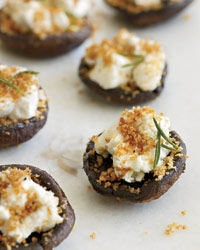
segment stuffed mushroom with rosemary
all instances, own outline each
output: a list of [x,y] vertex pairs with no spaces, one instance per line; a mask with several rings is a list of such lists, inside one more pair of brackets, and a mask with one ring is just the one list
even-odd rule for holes
[[90,6],[88,1],[82,0],[70,0],[60,1],[62,0],[54,1],[46,0],[42,1],[36,0],[6,0],[6,2],[0,11],[0,38],[4,45],[16,51],[24,53],[26,55],[36,57],[50,57],[60,55],[75,48],[84,42],[91,34],[91,26],[87,17],[87,13]]
[[142,107],[134,107],[130,110],[123,111],[118,121],[109,128],[105,130],[100,134],[92,137],[87,146],[83,159],[84,164],[83,167],[93,188],[99,193],[105,195],[137,203],[144,202],[148,202],[157,199],[166,192],[174,184],[185,169],[186,155],[186,145],[176,131],[170,130],[170,120],[163,113],[157,114],[155,110],[148,106]]
[[38,76],[38,72],[19,66],[9,66],[0,64],[0,148],[12,146],[22,143],[30,139],[38,133],[42,129],[45,124],[47,120],[48,112],[48,99],[44,90],[39,83]]
[[110,6],[118,10],[118,12],[122,14],[125,19],[134,26],[140,27],[145,26],[147,26],[165,21],[171,18],[180,12],[188,6],[194,0],[105,0],[106,3]]
[[83,83],[93,91],[107,100],[122,104],[134,105],[155,99],[162,91],[164,87],[164,82],[167,72],[167,67],[166,56],[160,44],[153,40],[141,38],[130,32],[125,29],[121,29],[117,35],[110,39],[105,39],[99,44],[96,43],[87,48],[85,55],[82,59],[79,68],[79,76]]

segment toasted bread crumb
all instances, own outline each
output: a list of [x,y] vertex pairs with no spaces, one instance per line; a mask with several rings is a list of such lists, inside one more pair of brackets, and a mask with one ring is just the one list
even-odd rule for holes
[[96,234],[94,232],[90,234],[90,238],[93,239],[97,238],[96,237]]
[[91,190],[93,190],[93,187],[90,185],[88,185],[88,189]]
[[183,16],[183,20],[187,21],[191,18],[190,14],[186,14]]
[[167,235],[170,235],[176,231],[181,229],[184,230],[188,227],[187,226],[182,224],[176,223],[178,222],[174,222],[172,223],[167,225],[167,227],[165,231],[166,236]]
[[182,210],[181,213],[184,217],[187,213],[187,210]]

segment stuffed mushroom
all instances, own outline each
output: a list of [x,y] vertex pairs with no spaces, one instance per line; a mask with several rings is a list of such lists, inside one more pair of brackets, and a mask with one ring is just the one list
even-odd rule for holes
[[170,129],[170,119],[163,114],[156,113],[155,110],[148,106],[142,107],[134,107],[130,110],[123,111],[118,121],[109,128],[105,130],[100,134],[92,137],[87,146],[83,160],[84,164],[83,167],[93,188],[99,193],[108,196],[137,203],[144,202],[148,202],[157,199],[166,192],[177,180],[185,170],[186,154],[186,148],[185,144],[177,132]]
[[30,139],[38,133],[44,126],[47,120],[48,114],[48,99],[44,89],[40,86],[38,78],[38,72],[19,66],[9,66],[0,64],[0,148],[12,146],[22,143]]
[[82,82],[94,92],[108,100],[117,103],[134,105],[155,99],[162,91],[164,87],[164,82],[167,72],[167,67],[166,56],[164,51],[159,43],[153,40],[140,38],[133,33],[128,32],[126,29],[122,29],[116,36],[110,39],[105,39],[99,44],[95,43],[86,50],[86,54],[82,59],[79,68],[79,75]]
[[84,42],[91,34],[91,26],[86,15],[87,8],[83,6],[88,6],[87,1],[84,5],[82,0],[77,1],[73,0],[57,1],[55,6],[55,1],[21,0],[7,0],[0,12],[0,38],[5,46],[19,52],[21,52],[28,56],[37,57],[50,57],[60,55],[69,51],[75,48]]

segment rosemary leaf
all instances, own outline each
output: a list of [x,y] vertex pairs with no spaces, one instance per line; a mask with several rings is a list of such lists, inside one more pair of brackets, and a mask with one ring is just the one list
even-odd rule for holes
[[9,81],[1,77],[0,76],[0,81],[7,85],[8,86],[9,86],[16,90],[20,90],[19,89],[16,85],[11,82],[13,81]]
[[177,149],[179,147],[174,143],[170,140],[170,139],[163,131],[159,125],[155,118],[153,118],[154,123],[158,131],[163,138],[170,144],[175,148],[173,149]]
[[124,53],[123,52],[119,53],[119,54],[126,57],[132,57],[136,59],[130,63],[126,64],[121,67],[124,67],[135,66],[144,61],[144,56],[142,55],[128,53]]
[[154,169],[157,165],[160,157],[161,145],[160,141],[161,137],[161,135],[158,130],[157,137],[157,141],[155,151],[155,156],[153,166]]
[[79,18],[70,12],[66,11],[65,12],[68,17],[70,17],[76,19],[77,19]]
[[173,147],[170,147],[164,144],[161,144],[161,148],[162,147],[171,151],[175,150],[174,149]]
[[138,58],[139,56],[139,58],[143,57],[144,59],[144,56],[142,55],[136,54],[132,53],[134,54],[130,53],[120,52],[119,54],[126,57],[131,57]]
[[138,59],[137,59],[130,63],[126,64],[121,67],[124,67],[135,66],[144,61],[144,57],[143,56],[139,58],[138,56]]
[[21,71],[15,74],[10,80],[11,81],[16,77],[21,74],[35,74],[36,75],[40,73],[32,70],[23,70],[25,71]]

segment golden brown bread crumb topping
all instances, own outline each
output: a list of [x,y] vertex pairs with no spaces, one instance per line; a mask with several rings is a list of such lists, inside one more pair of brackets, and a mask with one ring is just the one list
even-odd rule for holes
[[[126,40],[125,38],[124,40],[124,33],[126,36],[126,31],[125,29],[121,29],[119,33],[114,37],[110,39],[104,39],[100,44],[94,43],[93,45],[86,49],[86,58],[93,60],[95,60],[101,55],[106,66],[112,63],[113,63],[113,56],[112,58],[113,53],[124,54],[130,54],[130,58],[132,59],[131,56],[134,52],[136,48],[134,44],[128,44]],[[138,41],[142,51],[146,52],[146,54],[151,54],[149,53],[161,51],[161,46],[158,42],[154,41],[152,44],[148,39],[140,39],[140,41]],[[129,58],[129,56],[126,57]]]
[[[54,24],[51,31],[46,31],[44,30],[39,33],[35,34],[34,32],[34,35],[35,35],[42,39],[46,36],[49,35],[53,34],[56,35],[61,34],[67,32],[76,32],[82,28],[87,22],[86,18],[79,18],[75,17],[72,15],[67,15],[68,20],[69,18],[70,24],[66,29],[60,29],[62,28],[57,26],[59,25]],[[29,35],[33,34],[33,32],[31,30],[24,32],[22,28],[13,21],[9,15],[2,10],[1,13],[1,23],[0,30],[3,32],[10,34],[24,34]],[[40,19],[44,20],[43,15],[43,13],[38,11],[35,15],[35,19],[38,19],[38,23]],[[58,10],[52,7],[48,7],[48,8],[50,12],[55,13],[58,11],[60,11],[60,9]]]
[[[136,108],[134,109],[134,113],[129,111],[128,109],[125,110],[120,118],[118,128],[124,139],[125,144],[126,142],[131,147],[124,147],[120,149],[119,155],[123,155],[125,152],[123,151],[130,150],[136,150],[138,154],[143,154],[148,151],[155,147],[155,140],[150,137],[150,136],[143,134],[142,135],[139,129],[139,127],[135,126],[135,121],[142,118],[147,114],[145,113],[150,113],[154,114],[156,112],[151,108],[147,106],[146,106],[142,108],[144,109],[142,113],[141,110]],[[126,119],[123,118],[126,117]]]
[[24,73],[17,75],[12,79],[12,77],[18,72],[19,68],[15,67],[16,66],[12,66],[10,67],[0,68],[0,77],[8,81],[12,80],[12,83],[18,87],[20,89],[18,90],[17,90],[9,86],[8,86],[0,80],[0,98],[12,97],[12,98],[14,102],[18,99],[25,94],[32,84],[33,85],[37,86],[39,85],[37,79],[30,74],[22,74]]
[[[9,172],[4,171],[5,178],[4,179],[0,181],[0,197],[5,200],[9,200],[7,189],[8,185],[12,185],[14,194],[15,193],[16,194],[26,191],[25,190],[21,184],[23,179],[27,178],[31,178],[31,173],[30,169],[20,170],[17,168],[11,168],[10,167]],[[8,222],[8,231],[13,230],[14,230],[17,224],[16,222],[25,217],[34,211],[38,209],[38,207],[39,203],[35,202],[37,199],[37,197],[35,197],[35,193],[31,194],[27,194],[27,199],[25,207],[22,209],[19,207],[13,206],[15,207],[10,207],[11,218]]]
[[[4,175],[4,179],[0,179],[0,195],[1,199],[8,200],[10,200],[9,199],[8,195],[12,195],[8,192],[7,193],[7,188],[11,185],[12,185],[14,194],[18,194],[21,193],[26,192],[21,184],[21,181],[26,178],[30,178],[31,174],[31,173],[30,169],[21,170],[17,168],[8,168],[9,172],[3,171]],[[14,207],[10,206],[9,211],[10,209],[10,217],[8,221],[6,222],[7,224],[7,231],[12,231],[16,229],[18,222],[19,221],[38,209],[40,205],[37,201],[37,197],[35,197],[36,194],[32,193],[34,194],[27,194],[27,200],[25,205],[23,208],[15,205]],[[15,246],[17,241],[13,238],[9,236],[3,235],[0,234],[0,242],[7,246],[7,249],[10,249],[10,246]],[[0,220],[0,226],[4,226],[5,220]]]

